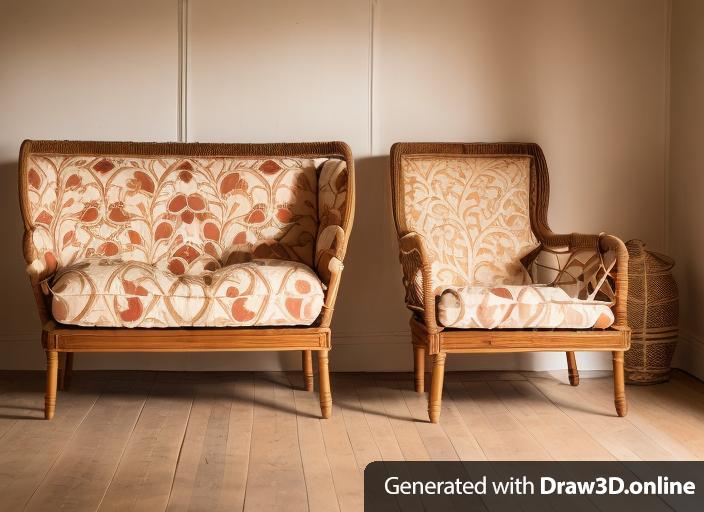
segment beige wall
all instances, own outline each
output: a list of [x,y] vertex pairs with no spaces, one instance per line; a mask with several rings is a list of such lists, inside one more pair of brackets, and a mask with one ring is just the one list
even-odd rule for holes
[[26,138],[141,140],[173,140],[177,137],[178,77],[178,16],[176,0],[116,0],[96,2],[92,0],[0,0],[0,197],[2,253],[0,279],[6,292],[0,295],[0,368],[42,367],[43,359],[38,333],[39,321],[26,275],[21,250],[22,225],[17,198],[17,157],[21,141]]
[[[608,230],[625,238],[640,237],[659,250],[665,246],[665,176],[667,125],[668,0],[347,0],[263,1],[189,0],[188,13],[185,113],[188,141],[250,141],[340,139],[349,142],[357,159],[357,216],[334,322],[333,370],[409,369],[412,361],[388,196],[388,149],[393,142],[404,140],[531,140],[542,144],[552,171],[552,207],[549,216],[555,230],[593,232]],[[54,2],[31,0],[0,1],[0,113],[0,155],[7,265],[0,272],[6,288],[17,293],[0,299],[0,319],[7,328],[0,339],[7,347],[0,367],[24,367],[42,364],[31,297],[22,270],[15,184],[16,153],[22,137],[166,140],[178,137],[179,1],[64,1],[51,12]],[[269,354],[84,356],[78,367],[255,368],[295,367],[298,356]],[[560,354],[449,358],[449,368],[558,368],[565,365]],[[608,367],[606,358],[584,355],[580,362],[584,368]]]
[[704,218],[704,165],[700,157],[704,135],[704,33],[701,28],[704,17],[704,3],[699,0],[674,0],[672,8],[671,77],[671,120],[669,214],[670,250],[676,261],[676,268],[681,301],[681,342],[678,352],[678,363],[684,368],[704,378],[704,316],[701,311],[701,305],[704,300],[704,230],[700,227]]

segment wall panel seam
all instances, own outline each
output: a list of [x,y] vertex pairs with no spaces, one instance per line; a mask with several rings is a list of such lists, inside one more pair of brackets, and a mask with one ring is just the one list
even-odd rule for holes
[[178,31],[178,99],[177,133],[179,142],[188,142],[187,129],[187,95],[188,71],[188,0],[178,0],[178,18],[179,22]]
[[374,36],[375,24],[375,12],[376,0],[370,0],[369,5],[369,27],[368,58],[368,99],[369,147],[369,155],[373,157],[375,148],[374,139],[375,134],[374,125],[375,118],[374,113],[374,67],[375,63],[374,54],[374,46],[375,40]]

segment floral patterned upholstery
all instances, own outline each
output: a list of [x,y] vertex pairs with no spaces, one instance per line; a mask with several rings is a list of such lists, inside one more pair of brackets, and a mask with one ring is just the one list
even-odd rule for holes
[[[28,155],[26,178],[26,209],[28,270],[34,282],[46,280],[55,294],[52,307],[58,321],[71,324],[111,326],[252,325],[305,325],[315,320],[320,310],[318,292],[329,277],[313,270],[326,266],[332,257],[343,259],[346,234],[348,173],[345,161],[335,158],[215,156],[211,157],[82,155],[36,153]],[[208,282],[229,275],[227,283],[238,282],[248,290],[246,301],[209,288]],[[121,283],[137,279],[149,283],[146,296],[133,296]],[[306,292],[288,296],[306,270]],[[236,314],[226,303],[246,305],[247,313]],[[101,308],[83,312],[81,304],[101,304]],[[272,260],[288,262],[283,268]]]
[[[598,248],[550,248],[540,244],[531,224],[531,188],[535,175],[535,156],[526,154],[478,154],[426,153],[419,151],[399,154],[395,173],[397,226],[401,237],[401,256],[409,308],[442,327],[488,329],[515,328],[558,328],[581,329],[609,327],[614,321],[613,307],[615,298],[610,275],[616,260],[614,252],[602,253]],[[427,302],[423,296],[431,295],[436,300]],[[425,313],[432,307],[430,317]]]
[[401,183],[405,225],[405,231],[417,232],[425,239],[432,263],[432,279],[434,292],[438,293],[448,286],[460,287],[473,285],[522,284],[530,281],[519,260],[538,245],[531,229],[528,206],[531,168],[531,158],[527,156],[486,157],[474,156],[404,155],[401,159],[402,179]]
[[583,300],[570,297],[562,288],[551,286],[528,285],[520,286],[507,285],[494,287],[469,287],[445,290],[440,296],[437,309],[438,322],[445,327],[486,329],[526,328],[562,328],[575,329],[604,328],[611,326],[614,320],[610,302]]
[[344,215],[348,208],[347,202],[349,178],[346,164],[340,160],[331,159],[323,163],[318,180],[318,214],[319,222],[316,246],[315,266],[320,274],[326,274],[332,257],[342,260],[345,251],[346,237],[343,227]]
[[316,319],[322,307],[324,296],[320,281],[309,267],[301,263],[269,259],[230,265],[198,275],[177,275],[149,264],[111,259],[92,259],[60,270],[52,283],[52,314],[58,322],[86,326],[113,327],[254,326],[309,325]]

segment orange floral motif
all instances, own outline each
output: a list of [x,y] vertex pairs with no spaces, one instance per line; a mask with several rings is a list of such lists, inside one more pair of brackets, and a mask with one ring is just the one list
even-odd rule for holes
[[107,159],[103,158],[96,163],[92,167],[96,172],[104,174],[109,172],[115,168],[115,164]]
[[316,319],[322,308],[324,295],[320,281],[310,268],[300,263],[277,260],[256,260],[243,264],[227,266],[209,273],[185,279],[147,264],[106,259],[66,268],[59,271],[52,285],[52,310],[57,320],[85,326],[160,327],[195,326],[308,325]]
[[56,320],[80,325],[113,326],[266,325],[306,325],[316,320],[322,306],[322,284],[311,268],[319,264],[321,254],[338,254],[341,246],[336,237],[344,216],[347,178],[345,163],[336,159],[215,157],[211,158],[31,155],[27,186],[31,239],[36,257],[28,271],[42,276],[56,274],[50,281]]

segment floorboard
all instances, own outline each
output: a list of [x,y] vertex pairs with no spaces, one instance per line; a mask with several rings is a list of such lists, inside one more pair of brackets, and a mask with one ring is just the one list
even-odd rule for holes
[[128,442],[116,472],[99,507],[100,512],[116,512],[164,510],[168,502],[178,460],[179,448],[184,437],[192,405],[192,400],[177,375],[159,378],[147,400],[138,421]]
[[[108,488],[141,413],[154,380],[154,375],[146,375],[133,379],[111,382],[98,399],[76,430],[60,456],[28,502],[25,510],[34,511],[57,510],[97,510]],[[57,402],[57,408],[61,408],[63,395],[69,393],[62,393]]]
[[656,386],[626,387],[630,415],[619,419],[614,413],[611,375],[605,372],[583,372],[579,387],[570,386],[564,372],[451,372],[446,375],[440,424],[427,423],[427,394],[414,393],[412,374],[332,374],[333,417],[321,420],[317,392],[305,392],[300,372],[276,373],[76,372],[71,389],[59,393],[55,419],[43,421],[43,374],[36,372],[0,372],[0,512],[21,510],[124,511],[231,511],[235,510],[336,511],[361,511],[363,507],[363,471],[374,460],[704,460],[704,383],[677,371],[670,382]]
[[[2,409],[12,409],[13,423],[0,441],[0,511],[12,512],[23,509],[71,440],[75,432],[92,409],[101,392],[102,386],[100,382],[82,376],[74,380],[71,393],[61,393],[60,400],[61,406],[52,421],[44,421],[42,411],[43,395],[36,385],[36,375],[32,382],[24,378],[18,385],[17,394],[6,394],[0,397]],[[28,409],[22,410],[23,404]]]

